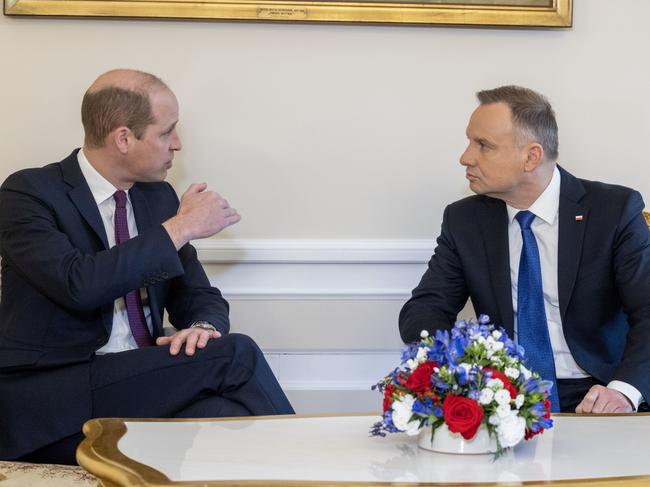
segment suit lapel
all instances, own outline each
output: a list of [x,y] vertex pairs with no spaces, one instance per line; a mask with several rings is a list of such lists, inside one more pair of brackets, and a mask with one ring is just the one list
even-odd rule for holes
[[62,172],[64,181],[71,187],[68,193],[71,200],[76,207],[83,218],[103,244],[104,248],[108,250],[108,242],[101,216],[99,210],[95,201],[78,164],[77,156],[78,150],[75,150],[70,156],[61,162]]
[[565,317],[567,308],[571,298],[576,279],[583,246],[584,232],[589,220],[588,217],[589,209],[579,203],[585,193],[584,187],[579,180],[558,166],[561,174],[561,183],[559,213],[558,264],[558,293],[560,310],[562,321],[566,323]]
[[503,325],[511,336],[514,328],[512,302],[512,290],[510,274],[507,212],[504,202],[484,196],[483,201],[478,210],[478,217],[485,247],[487,264],[490,281],[492,287]]

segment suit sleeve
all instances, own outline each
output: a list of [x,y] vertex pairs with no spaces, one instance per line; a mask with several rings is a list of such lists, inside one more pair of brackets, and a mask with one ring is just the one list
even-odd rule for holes
[[113,248],[92,253],[84,253],[72,243],[69,237],[59,226],[59,217],[54,208],[42,199],[27,177],[18,173],[9,178],[0,189],[0,247],[3,259],[24,279],[45,296],[62,306],[79,312],[91,312],[134,289],[146,286],[154,278],[172,278],[183,273],[182,263],[170,238],[161,224],[154,226],[126,242]]
[[650,399],[650,349],[648,345],[650,341],[650,233],[642,213],[644,203],[639,193],[633,192],[628,199],[621,216],[614,249],[614,268],[616,284],[628,320],[629,326],[623,357],[614,375],[614,379],[632,384],[641,392],[646,401]]
[[453,220],[449,206],[444,213],[441,233],[437,240],[437,246],[425,272],[419,284],[412,292],[412,296],[406,303],[400,312],[399,321],[400,336],[404,342],[410,342],[418,340],[422,330],[430,331],[441,328],[450,328],[468,299],[468,291],[461,261],[457,252],[453,232]]
[[[195,321],[209,321],[223,336],[229,332],[229,306],[219,290],[211,285],[202,265],[199,261],[195,248],[189,242],[179,250],[178,254],[184,273],[172,280],[169,292],[164,303],[168,313],[170,323],[177,329],[187,328]],[[178,198],[172,187],[168,185],[169,189],[172,193],[178,207]]]

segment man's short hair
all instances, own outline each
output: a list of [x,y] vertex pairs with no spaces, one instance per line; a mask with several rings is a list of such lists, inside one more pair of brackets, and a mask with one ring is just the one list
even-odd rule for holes
[[91,147],[102,147],[107,135],[117,127],[126,126],[132,131],[137,139],[142,139],[147,126],[155,122],[149,96],[152,87],[168,88],[166,84],[156,76],[148,73],[140,72],[142,83],[135,89],[109,85],[95,90],[89,89],[85,94],[82,101],[81,112],[82,123],[85,131],[85,143]]
[[530,89],[518,86],[510,85],[488,90],[479,91],[476,96],[482,105],[502,102],[508,104],[511,110],[513,123],[520,133],[521,142],[524,144],[534,140],[542,146],[547,159],[554,161],[558,158],[558,129],[554,111],[546,97]]

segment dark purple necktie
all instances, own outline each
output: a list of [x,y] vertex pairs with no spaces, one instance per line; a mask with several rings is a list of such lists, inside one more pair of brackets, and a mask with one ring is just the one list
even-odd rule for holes
[[[129,292],[124,296],[130,328],[138,347],[152,346],[154,343],[152,336],[149,332],[145,318],[139,288]],[[115,225],[115,234],[116,246],[130,239],[127,220],[126,205],[127,197],[124,191],[119,190],[113,194],[116,204],[114,221]]]

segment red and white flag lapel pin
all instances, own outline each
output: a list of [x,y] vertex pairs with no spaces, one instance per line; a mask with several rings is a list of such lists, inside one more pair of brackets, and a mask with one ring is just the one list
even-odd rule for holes
[[584,218],[583,215],[576,215],[575,217],[575,221],[583,221]]

